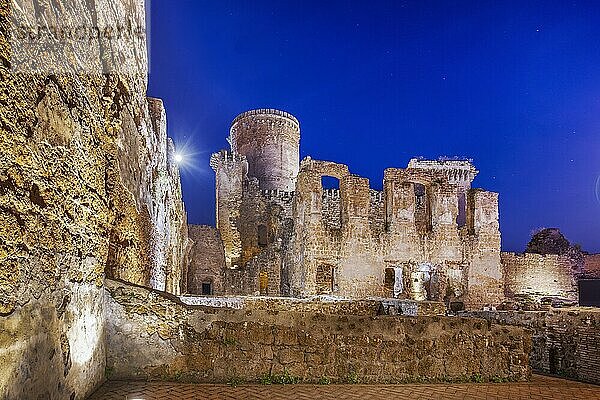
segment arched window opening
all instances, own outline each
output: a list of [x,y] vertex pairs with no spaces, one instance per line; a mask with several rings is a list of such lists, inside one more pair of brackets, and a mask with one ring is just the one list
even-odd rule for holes
[[331,176],[322,176],[321,181],[323,189],[338,190],[339,190],[340,186],[340,182],[339,179]]

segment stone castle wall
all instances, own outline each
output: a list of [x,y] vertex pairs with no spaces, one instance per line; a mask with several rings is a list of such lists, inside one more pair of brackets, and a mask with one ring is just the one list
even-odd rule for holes
[[505,292],[508,298],[517,295],[524,295],[537,299],[550,296],[562,297],[578,302],[577,268],[568,256],[551,254],[545,255],[529,253],[520,254],[503,252],[501,256],[504,273]]
[[[11,18],[27,14],[32,22],[47,28],[58,22],[73,26],[117,25],[131,22],[137,27],[145,27],[144,2],[137,0],[117,0],[42,2],[0,0],[0,125],[0,304],[0,399],[84,399],[104,379],[106,350],[104,333],[106,322],[102,288],[105,273],[138,283],[177,293],[183,280],[187,234],[177,167],[171,162],[164,110],[160,101],[146,98],[147,55],[144,38],[124,43],[105,38],[56,48],[57,52],[38,53],[36,48],[12,48],[8,37],[15,28]],[[33,73],[14,71],[16,55],[26,53],[40,70]],[[68,66],[83,73],[62,73],[51,68],[51,63],[82,63]],[[125,67],[129,73],[109,72]]]
[[585,278],[590,279],[600,279],[600,254],[585,254],[584,257],[584,274]]
[[287,373],[305,382],[317,382],[325,376],[333,382],[392,383],[420,380],[443,381],[447,380],[494,379],[525,380],[530,376],[527,355],[530,349],[530,337],[522,328],[489,326],[484,320],[453,317],[414,317],[338,315],[308,312],[218,309],[200,306],[188,306],[169,296],[148,289],[108,280],[106,286],[106,306],[109,312],[107,365],[111,379],[152,379],[220,383],[243,380],[256,383],[261,376]]
[[600,380],[600,310],[596,308],[579,308],[552,309],[548,311],[523,311],[519,312],[495,311],[464,312],[460,315],[486,319],[494,324],[517,326],[531,330],[533,339],[529,361],[534,371],[559,375],[572,379],[599,384]]
[[223,245],[220,235],[217,229],[211,226],[199,225],[188,225],[189,237],[193,243],[189,253],[187,277],[187,289],[186,293],[195,294],[203,294],[202,285],[204,283],[210,285],[211,293],[204,294],[224,293],[222,278],[225,259]]

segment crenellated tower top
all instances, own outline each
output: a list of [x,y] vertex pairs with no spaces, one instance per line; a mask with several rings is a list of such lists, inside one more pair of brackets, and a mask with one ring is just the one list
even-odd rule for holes
[[271,190],[275,189],[287,191],[294,190],[295,182],[299,169],[299,154],[300,126],[298,120],[290,114],[284,111],[273,109],[255,109],[240,114],[233,120],[230,130],[229,142],[233,153],[245,156],[248,162],[248,176],[259,179],[260,189]]

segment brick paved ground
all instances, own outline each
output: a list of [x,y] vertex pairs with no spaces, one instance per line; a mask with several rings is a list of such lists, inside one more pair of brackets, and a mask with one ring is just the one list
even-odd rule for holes
[[475,400],[492,399],[537,399],[541,400],[552,399],[583,399],[587,400],[600,399],[600,387],[561,379],[535,375],[530,383],[492,384],[439,384],[383,385],[329,385],[325,386],[311,385],[274,385],[270,386],[258,385],[242,385],[234,388],[226,385],[201,385],[189,384],[110,381],[103,386],[88,400],[129,400],[133,399],[156,400],[227,399],[237,400],[254,399],[306,399],[313,400],[326,399],[345,400],[358,399],[362,400],[381,399],[471,399]]

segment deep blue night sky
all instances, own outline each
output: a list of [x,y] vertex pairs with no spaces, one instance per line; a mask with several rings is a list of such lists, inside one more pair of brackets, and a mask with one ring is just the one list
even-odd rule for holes
[[180,148],[187,144],[193,165],[182,171],[183,191],[190,223],[214,224],[214,174],[209,165],[210,154],[227,147],[228,125],[238,113],[254,108],[279,108],[294,114],[301,122],[301,155],[349,164],[351,172],[369,177],[373,188],[381,189],[385,167],[405,167],[410,157],[469,156],[481,172],[473,185],[500,193],[500,224],[504,250],[523,251],[533,229],[558,226],[572,242],[580,243],[587,251],[600,251],[600,203],[597,199],[596,181],[600,173],[600,1],[363,1],[151,0],[151,66],[149,95],[165,99],[170,134]]

